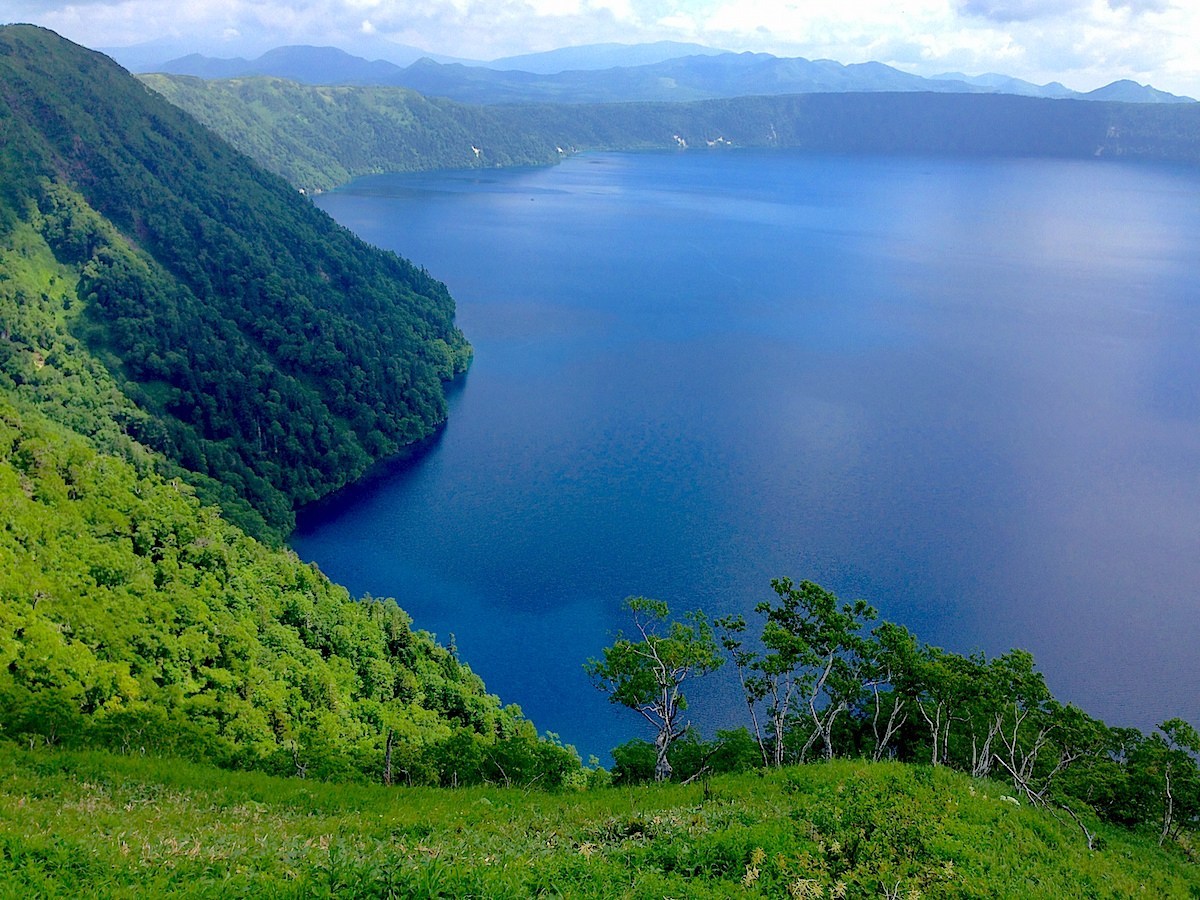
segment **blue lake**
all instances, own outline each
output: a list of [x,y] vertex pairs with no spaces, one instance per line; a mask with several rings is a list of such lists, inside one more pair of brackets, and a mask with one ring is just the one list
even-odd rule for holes
[[[333,217],[369,241],[402,253],[446,282],[459,303],[459,322],[477,350],[471,373],[453,389],[450,423],[425,455],[304,515],[292,546],[353,592],[396,597],[420,627],[450,639],[492,690],[588,756],[649,731],[590,687],[581,667],[625,624],[620,602],[634,593],[666,599],[674,610],[749,611],[779,574],[815,580],[847,599],[863,597],[927,641],[959,652],[1031,649],[1055,694],[1112,723],[1149,727],[1174,714],[1200,722],[1200,176],[1195,170],[1076,161],[831,158],[780,153],[584,154],[554,168],[369,177],[316,199]],[[743,723],[732,671],[696,683],[692,718],[706,730]]]

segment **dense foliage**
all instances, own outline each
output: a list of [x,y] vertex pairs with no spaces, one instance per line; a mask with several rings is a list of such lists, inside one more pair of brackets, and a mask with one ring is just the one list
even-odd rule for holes
[[539,165],[557,161],[561,156],[545,135],[527,135],[516,122],[487,109],[426,97],[402,88],[303,85],[279,78],[256,77],[214,82],[184,76],[144,75],[140,80],[186,111],[268,169],[308,190],[332,188],[362,174],[480,166]]
[[196,482],[207,498],[220,500],[249,528],[278,535],[290,528],[293,509],[355,479],[371,464],[430,434],[445,419],[444,381],[465,370],[471,350],[453,323],[454,305],[444,286],[402,259],[364,244],[279,179],[262,170],[106,59],[28,25],[0,29],[0,185],[0,223],[11,229],[21,222],[33,224],[77,282],[82,312],[72,330],[106,364],[141,414],[125,422],[129,435],[203,477]]
[[[261,544],[200,497],[220,497],[246,521],[285,524],[292,504],[319,495],[438,423],[442,381],[467,362],[445,289],[398,259],[369,249],[324,219],[306,201],[217,142],[102,60],[28,27],[0,30],[0,578],[0,885],[27,896],[109,893],[416,895],[862,896],[1043,894],[1049,896],[1168,896],[1200,893],[1189,835],[1200,822],[1200,735],[1178,719],[1151,735],[1110,727],[1054,700],[1028,654],[1016,650],[992,660],[930,648],[862,602],[845,603],[815,584],[777,580],[757,637],[744,620],[671,619],[665,603],[631,601],[637,632],[592,667],[616,701],[647,711],[661,738],[614,750],[616,790],[587,790],[609,780],[486,691],[477,676],[388,600],[356,600],[290,553]],[[682,679],[715,669],[718,635],[741,677],[751,726],[705,738],[680,724]],[[705,784],[631,788],[636,781],[668,775]],[[521,790],[424,791],[487,782]],[[345,782],[405,784],[403,793]],[[709,774],[758,771],[708,782]],[[530,794],[533,785],[572,793]]]
[[300,187],[327,189],[358,175],[386,171],[549,163],[576,151],[746,147],[791,149],[833,153],[912,153],[1145,159],[1200,164],[1200,104],[1145,104],[1046,99],[1003,95],[950,95],[923,93],[843,93],[748,97],[680,103],[535,104],[475,106],[424,98],[404,88],[302,85],[273,78],[214,80],[152,74],[141,79],[274,172]]
[[938,768],[843,760],[693,784],[557,793],[485,787],[449,790],[337,785],[228,772],[132,756],[17,751],[0,745],[0,882],[20,896],[525,897],[628,897],[915,898],[919,897],[1184,898],[1200,893],[1200,870],[1175,850],[1157,847],[1153,838],[1099,825],[1103,850],[1091,853],[1071,825],[1015,800],[1002,786]]
[[503,708],[470,670],[426,634],[412,630],[409,618],[392,601],[355,600],[288,552],[266,548],[200,505],[181,481],[139,474],[128,462],[96,451],[78,436],[0,400],[0,735],[33,746],[91,746],[202,759],[230,766],[328,778],[381,779],[390,764],[396,781],[455,784],[489,780],[558,784],[580,770],[574,752],[538,738],[516,707]]
[[[575,751],[539,737],[516,707],[502,707],[469,668],[412,623],[393,601],[356,600],[292,554],[262,545],[195,496],[216,497],[254,524],[247,498],[276,525],[287,521],[292,505],[346,481],[371,458],[422,435],[442,414],[440,380],[462,366],[467,350],[451,324],[452,304],[441,287],[405,263],[352,240],[288,188],[210,138],[156,157],[162,181],[146,180],[111,132],[169,126],[143,117],[157,110],[181,128],[200,130],[106,62],[31,28],[0,31],[0,126],[20,139],[3,144],[0,216],[0,738],[31,746],[92,747],[201,759],[226,766],[326,778],[457,784],[486,780],[554,785],[583,776]],[[222,167],[212,157],[226,157],[265,187],[241,199],[213,191],[160,189]],[[74,64],[97,97],[108,87],[108,105],[91,116],[63,96]],[[235,209],[240,202],[262,202],[240,230],[201,209]],[[128,233],[97,210],[106,203],[125,212]],[[230,292],[266,289],[250,319],[249,299]],[[64,83],[55,94],[46,71],[57,66]],[[277,217],[281,235],[269,233],[264,215]],[[173,229],[198,233],[172,244]],[[105,178],[78,175],[104,166]],[[116,188],[134,192],[118,203]]]
[[[686,781],[708,772],[737,772],[754,764],[775,767],[837,757],[910,762],[957,769],[976,778],[1003,778],[1023,802],[1052,809],[1077,824],[1089,846],[1095,846],[1096,820],[1155,829],[1160,844],[1172,839],[1191,849],[1192,834],[1200,827],[1200,735],[1193,726],[1175,717],[1148,735],[1131,728],[1113,728],[1053,696],[1028,651],[1013,650],[989,660],[980,653],[966,656],[922,643],[904,626],[885,621],[874,626],[878,611],[860,599],[849,603],[811,581],[773,580],[774,599],[756,605],[762,630],[753,637],[743,616],[728,616],[716,622],[722,643],[738,675],[752,728],[726,732],[707,742],[683,728],[673,749],[662,737],[661,715],[648,718],[659,732],[658,747],[670,757],[665,775]],[[639,609],[652,602],[639,597],[631,606],[642,640],[621,639],[605,651],[604,667],[616,670],[636,691],[635,703],[610,688],[615,700],[637,709],[677,691],[683,668],[657,666],[667,655],[657,650],[638,620]],[[655,766],[655,747],[638,739],[614,750],[614,779],[619,783],[664,778],[661,752]],[[670,622],[665,605],[660,605],[657,629],[707,653],[713,639],[684,623]],[[593,672],[602,664],[592,660],[586,667]],[[697,613],[685,622],[706,621]]]

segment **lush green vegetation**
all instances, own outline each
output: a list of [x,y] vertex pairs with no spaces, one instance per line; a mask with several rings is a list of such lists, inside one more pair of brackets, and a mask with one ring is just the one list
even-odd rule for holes
[[215,82],[183,76],[141,75],[141,81],[198,119],[252,158],[298,187],[320,190],[332,188],[362,174],[482,166],[539,165],[556,162],[561,156],[546,135],[527,135],[517,123],[490,110],[426,97],[402,88],[331,86],[306,86],[279,78],[257,77]]
[[405,261],[361,243],[278,178],[260,169],[107,60],[33,27],[13,26],[0,31],[0,185],[0,237],[25,223],[48,243],[68,283],[79,287],[69,331],[102,361],[139,412],[123,423],[130,438],[162,452],[183,471],[195,472],[197,488],[258,534],[278,536],[291,528],[293,509],[357,478],[366,468],[430,434],[446,417],[442,382],[465,370],[471,350],[453,323],[454,305],[443,285]]
[[992,95],[951,95],[920,93],[813,94],[712,100],[683,103],[537,104],[474,106],[423,97],[403,88],[302,85],[273,78],[217,80],[155,75],[141,79],[265,166],[300,187],[328,189],[363,173],[549,163],[568,153],[586,150],[697,149],[738,147],[785,148],[834,153],[908,153],[1125,158],[1200,163],[1200,104],[1134,104]]
[[1200,892],[1200,871],[1175,849],[1158,848],[1152,838],[1105,826],[1100,829],[1101,851],[1089,851],[1072,826],[1015,800],[1001,785],[930,767],[839,761],[697,783],[557,793],[486,787],[453,790],[331,785],[237,773],[134,756],[20,751],[0,744],[0,884],[23,896],[144,896],[155,893],[189,896],[488,897],[977,897],[1188,897]]
[[183,483],[138,472],[118,457],[96,452],[82,437],[0,402],[0,735],[33,746],[101,746],[131,752],[179,755],[229,766],[327,778],[380,780],[390,769],[397,782],[454,784],[507,778],[558,784],[579,772],[578,756],[552,742],[541,741],[516,707],[503,708],[468,668],[424,633],[412,631],[410,619],[391,601],[352,601],[346,592],[289,553],[265,547],[199,504]]
[[[342,484],[371,459],[420,436],[441,419],[441,381],[465,364],[467,348],[451,323],[453,305],[441,287],[411,266],[353,240],[286,186],[211,138],[106,61],[30,27],[0,31],[0,126],[20,139],[3,144],[0,222],[0,737],[28,746],[97,747],[201,759],[224,766],[327,778],[457,784],[491,779],[556,784],[582,775],[575,752],[538,736],[516,707],[502,707],[467,667],[423,632],[391,601],[357,600],[287,552],[260,544],[237,525],[286,524],[292,504]],[[143,177],[150,162],[115,141],[146,132],[181,140],[158,157],[160,177]],[[219,183],[180,184],[206,170],[224,171],[239,168],[247,196],[224,194]],[[237,286],[268,291],[241,328]],[[257,200],[265,207],[233,222],[204,212]],[[216,497],[234,514],[232,522],[200,499]],[[198,232],[173,244],[168,231],[190,228]],[[64,95],[77,77],[88,82],[70,101]],[[124,211],[114,220],[99,213],[105,203]],[[276,216],[281,234],[270,233],[265,215]],[[77,174],[103,168],[105,178]]]
[[[586,666],[597,685],[615,702],[639,712],[655,731],[655,744],[636,739],[614,750],[616,784],[675,778],[686,782],[707,774],[842,758],[903,761],[957,769],[976,778],[1001,777],[1023,802],[1053,810],[1076,824],[1088,846],[1096,845],[1096,821],[1157,830],[1159,842],[1177,841],[1189,847],[1200,820],[1200,733],[1179,718],[1167,720],[1150,736],[1131,728],[1114,728],[1054,698],[1028,651],[1012,650],[990,660],[979,654],[965,656],[920,642],[906,627],[885,621],[871,627],[878,612],[864,601],[843,602],[816,583],[774,579],[775,600],[757,604],[762,630],[753,637],[743,616],[726,616],[711,627],[703,613],[693,612],[673,621],[665,603],[638,597],[627,601],[636,633],[623,636]],[[706,741],[683,723],[684,682],[716,670],[722,663],[721,648],[735,667],[751,725]]]
[[[446,291],[423,272],[357,242],[299,197],[98,57],[28,27],[0,29],[0,524],[0,887],[16,895],[190,895],[645,896],[1183,896],[1200,894],[1190,835],[1200,820],[1200,735],[1177,719],[1152,735],[1109,727],[1053,699],[1028,655],[1016,650],[992,660],[943,651],[808,582],[777,581],[757,634],[743,619],[672,618],[663,602],[631,600],[636,635],[620,638],[589,668],[599,684],[654,725],[656,742],[634,741],[615,749],[613,781],[486,691],[478,677],[388,600],[356,599],[286,551],[259,542],[243,528],[285,527],[293,504],[324,493],[438,424],[442,383],[468,360]],[[741,678],[750,726],[705,738],[682,724],[683,681],[720,666],[722,649]]]

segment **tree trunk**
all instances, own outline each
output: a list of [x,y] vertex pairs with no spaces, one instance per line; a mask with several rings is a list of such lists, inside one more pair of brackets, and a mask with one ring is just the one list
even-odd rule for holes
[[1164,773],[1165,781],[1163,824],[1158,843],[1162,847],[1170,832],[1173,816],[1173,798],[1171,780],[1171,769],[1170,762],[1166,764]]
[[772,757],[773,765],[777,768],[783,767],[785,756],[785,731],[786,725],[784,717],[778,715],[773,718],[772,728],[774,732],[773,736]]
[[667,754],[670,741],[670,730],[660,730],[655,743],[657,757],[655,769],[655,778],[657,782],[669,781],[672,775],[672,767],[668,759]]
[[387,733],[385,751],[383,777],[383,784],[390,787],[393,783],[392,759],[394,740],[394,731],[390,728]]

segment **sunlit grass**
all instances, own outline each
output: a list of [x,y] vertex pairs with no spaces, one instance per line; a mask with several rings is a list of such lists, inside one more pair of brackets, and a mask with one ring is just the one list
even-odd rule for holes
[[0,888],[8,896],[150,896],[159,893],[194,896],[362,896],[785,897],[1200,896],[1200,873],[1178,847],[1158,848],[1153,838],[1101,827],[1103,847],[1091,853],[1075,826],[1007,800],[1002,786],[931,768],[841,761],[771,773],[714,779],[710,784],[651,786],[556,794],[489,787],[446,789],[332,785],[225,771],[172,761],[83,753],[35,753],[0,747]]

